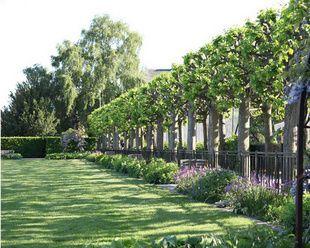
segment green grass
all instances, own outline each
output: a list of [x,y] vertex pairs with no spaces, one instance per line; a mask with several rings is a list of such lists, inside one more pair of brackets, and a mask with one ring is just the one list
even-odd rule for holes
[[130,178],[101,168],[94,164],[78,160],[63,160],[23,159],[2,161],[2,246],[18,248],[23,247],[83,247],[89,244],[97,247],[118,237],[126,239],[133,237],[146,240],[173,234],[183,237],[190,235],[224,233],[228,230],[234,230],[246,228],[252,223],[249,219],[222,211],[210,205],[191,201],[185,196],[170,193],[166,190],[145,183],[141,180]]

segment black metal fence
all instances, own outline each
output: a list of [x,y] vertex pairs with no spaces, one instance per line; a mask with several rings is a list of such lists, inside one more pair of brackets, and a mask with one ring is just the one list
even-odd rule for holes
[[220,168],[232,170],[242,176],[257,180],[264,184],[278,188],[289,182],[290,182],[296,178],[296,153],[270,152],[269,153],[263,152],[254,152],[240,153],[228,151],[211,152],[207,151],[193,151],[189,152],[185,150],[174,150],[176,151],[168,150],[161,151],[155,150],[119,150],[107,149],[103,151],[109,151],[118,154],[122,154],[126,155],[135,154],[140,156],[147,160],[154,158],[161,158],[168,162],[176,162],[180,165],[185,162],[190,165],[197,165],[197,164],[205,166],[209,168]]

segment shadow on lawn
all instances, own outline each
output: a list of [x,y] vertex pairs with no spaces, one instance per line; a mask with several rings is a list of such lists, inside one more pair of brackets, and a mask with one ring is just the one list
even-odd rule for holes
[[245,228],[251,221],[220,210],[206,204],[191,201],[185,196],[170,193],[167,191],[145,183],[139,179],[130,178],[108,170],[103,169],[96,165],[75,160],[69,161],[35,160],[23,160],[15,162],[6,161],[2,172],[4,180],[2,187],[2,247],[83,247],[86,243],[99,244],[110,241],[117,237],[125,238],[136,237],[147,240],[173,234],[185,236],[225,232],[227,228],[231,230]]

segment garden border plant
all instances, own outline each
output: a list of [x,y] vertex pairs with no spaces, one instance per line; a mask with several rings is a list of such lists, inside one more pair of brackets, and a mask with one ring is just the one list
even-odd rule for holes
[[174,176],[178,170],[178,165],[175,163],[167,163],[161,159],[153,159],[147,163],[144,159],[138,159],[120,155],[108,155],[100,153],[93,153],[86,156],[86,160],[93,162],[102,166],[105,168],[114,170],[128,175],[132,177],[139,178],[143,178],[146,182],[156,184],[166,184],[174,182]]

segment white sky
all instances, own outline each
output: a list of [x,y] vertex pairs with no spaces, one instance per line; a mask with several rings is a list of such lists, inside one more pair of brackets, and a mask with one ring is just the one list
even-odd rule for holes
[[14,89],[16,84],[24,79],[22,71],[25,67],[38,63],[49,68],[50,56],[56,53],[56,45],[66,39],[76,41],[79,37],[81,30],[88,27],[94,15],[109,14],[113,19],[125,21],[132,30],[139,32],[143,39],[143,43],[140,55],[142,66],[149,68],[169,68],[172,63],[180,62],[183,55],[192,50],[197,49],[225,30],[236,25],[242,25],[247,18],[254,19],[259,10],[271,7],[279,8],[285,4],[288,0],[151,0],[39,0],[0,0],[0,107],[8,103],[8,93]]

